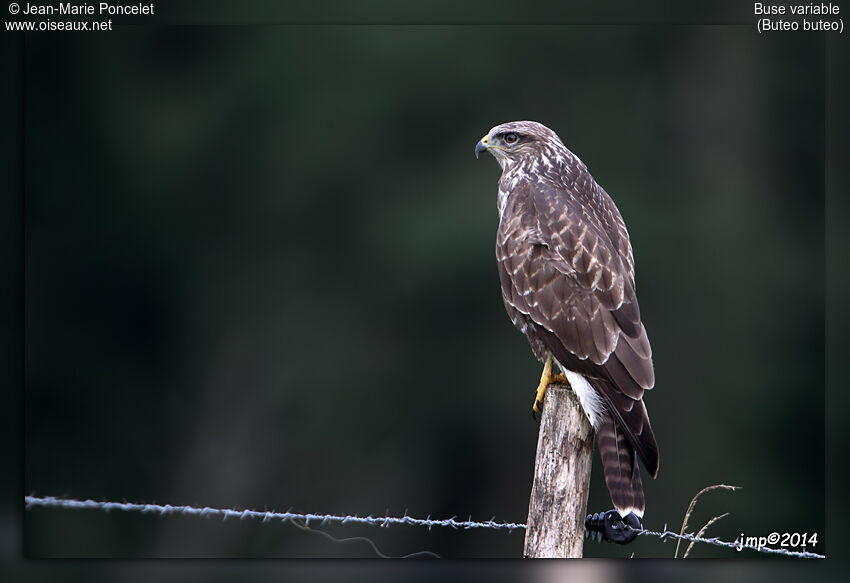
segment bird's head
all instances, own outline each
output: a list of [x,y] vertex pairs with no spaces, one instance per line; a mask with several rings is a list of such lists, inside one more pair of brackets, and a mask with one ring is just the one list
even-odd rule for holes
[[542,150],[558,148],[564,148],[563,144],[554,131],[537,122],[529,121],[514,121],[495,126],[476,144],[475,150],[476,159],[480,153],[486,151],[494,156],[503,169],[518,163],[524,158],[540,156]]

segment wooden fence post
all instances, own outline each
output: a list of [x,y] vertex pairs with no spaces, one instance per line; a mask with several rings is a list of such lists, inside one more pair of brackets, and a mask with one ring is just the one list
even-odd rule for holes
[[529,506],[524,552],[524,556],[530,558],[581,558],[583,553],[584,532],[594,432],[573,391],[566,385],[551,385],[547,390],[544,403],[538,441],[533,484]]

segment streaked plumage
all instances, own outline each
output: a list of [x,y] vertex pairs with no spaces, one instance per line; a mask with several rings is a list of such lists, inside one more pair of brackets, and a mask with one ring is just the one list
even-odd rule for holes
[[655,385],[650,343],[641,320],[635,289],[634,257],[625,224],[611,197],[594,181],[583,162],[567,149],[555,133],[537,122],[521,121],[497,125],[477,144],[476,153],[487,149],[499,162],[503,170],[498,189],[499,222],[496,253],[504,303],[511,320],[528,338],[535,356],[544,362],[551,354],[566,374],[596,432],[607,484],[613,503],[623,517],[631,511],[641,518],[645,507],[637,456],[654,478],[658,468],[658,450],[643,400],[644,392]]

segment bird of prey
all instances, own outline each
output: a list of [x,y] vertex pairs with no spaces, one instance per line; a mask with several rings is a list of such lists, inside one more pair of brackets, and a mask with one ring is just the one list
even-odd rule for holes
[[[637,457],[654,478],[658,469],[658,450],[643,400],[644,392],[655,386],[650,344],[641,319],[636,295],[633,253],[626,226],[612,199],[590,174],[582,161],[570,151],[553,131],[538,122],[518,121],[495,126],[475,145],[475,156],[487,150],[499,163],[503,171],[498,186],[499,223],[496,246],[497,265],[505,307],[515,326],[527,336],[534,354],[544,365],[533,408],[538,413],[548,384],[568,381],[596,433],[607,486],[616,509],[624,519],[630,513],[642,519],[645,503]],[[558,365],[564,375],[553,375],[553,362]]]

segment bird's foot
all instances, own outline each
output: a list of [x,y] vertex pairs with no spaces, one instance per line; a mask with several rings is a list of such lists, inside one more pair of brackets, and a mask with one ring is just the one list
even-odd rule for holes
[[551,355],[545,361],[539,384],[536,390],[536,395],[532,410],[532,416],[536,421],[536,414],[540,413],[543,403],[546,391],[549,385],[556,384],[569,384],[567,378],[562,374],[553,374],[552,370],[553,366],[553,359]]
[[606,512],[588,514],[585,521],[585,537],[598,542],[604,540],[608,542],[622,545],[630,543],[637,537],[638,531],[643,530],[640,520],[633,512],[622,518],[617,510],[610,510]]

